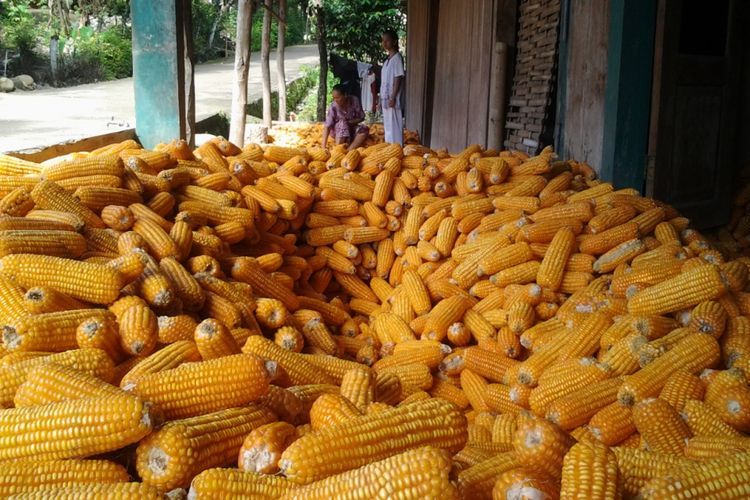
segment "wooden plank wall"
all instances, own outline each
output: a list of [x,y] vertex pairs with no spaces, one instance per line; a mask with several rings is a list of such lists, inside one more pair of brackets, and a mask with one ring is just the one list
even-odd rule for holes
[[430,8],[432,0],[409,0],[407,10],[407,35],[406,54],[407,74],[405,92],[406,101],[405,108],[405,125],[407,129],[416,131],[421,138],[425,139],[425,100],[427,93],[427,74],[428,68]]
[[740,139],[737,143],[738,149],[738,157],[740,168],[750,168],[750,150],[747,146],[750,142],[750,35],[746,31],[744,34],[744,61],[742,65],[744,69],[743,80],[741,86],[742,98],[742,107],[740,113]]
[[566,104],[564,119],[564,142],[561,156],[587,162],[599,172],[602,159],[603,138],[609,19],[609,0],[573,0],[570,6],[570,16],[567,84],[566,89]]
[[462,2],[451,0],[440,0],[435,66],[433,109],[430,143],[433,147],[446,147],[450,152],[462,150],[469,143],[485,144],[487,135],[489,80],[489,73],[491,66],[491,51],[494,40],[494,22],[495,0],[469,0]]

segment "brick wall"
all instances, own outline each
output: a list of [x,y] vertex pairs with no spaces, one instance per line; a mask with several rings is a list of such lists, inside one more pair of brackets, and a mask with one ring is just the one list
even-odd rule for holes
[[519,7],[519,19],[518,38],[515,71],[505,126],[506,132],[505,147],[534,154],[540,149],[540,137],[550,141],[554,118],[553,100],[555,89],[557,66],[558,31],[560,15],[560,0],[521,0]]

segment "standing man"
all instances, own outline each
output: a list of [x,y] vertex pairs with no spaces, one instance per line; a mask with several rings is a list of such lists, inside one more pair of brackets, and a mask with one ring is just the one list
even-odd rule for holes
[[385,136],[385,142],[403,145],[403,121],[400,100],[400,96],[403,85],[404,73],[403,60],[398,48],[398,36],[394,30],[386,30],[382,36],[382,46],[388,52],[388,56],[382,68],[380,94]]

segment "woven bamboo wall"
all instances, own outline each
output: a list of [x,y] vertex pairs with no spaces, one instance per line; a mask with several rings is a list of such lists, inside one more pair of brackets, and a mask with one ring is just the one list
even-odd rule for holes
[[554,105],[553,100],[556,82],[558,37],[560,14],[560,0],[521,0],[519,4],[519,23],[515,72],[506,121],[506,134],[505,147],[534,154],[540,147],[540,138],[552,133]]

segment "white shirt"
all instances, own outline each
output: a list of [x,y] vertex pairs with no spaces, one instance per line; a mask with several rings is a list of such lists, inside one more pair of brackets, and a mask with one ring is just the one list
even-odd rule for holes
[[[403,60],[400,53],[396,52],[395,54],[387,59],[382,68],[381,79],[380,95],[383,102],[383,107],[388,107],[388,102],[392,96],[393,84],[394,79],[404,75]],[[397,99],[395,107],[400,107],[399,99]]]

